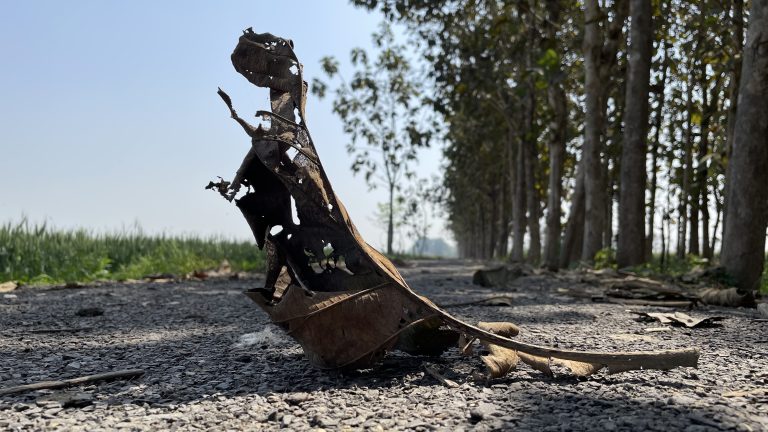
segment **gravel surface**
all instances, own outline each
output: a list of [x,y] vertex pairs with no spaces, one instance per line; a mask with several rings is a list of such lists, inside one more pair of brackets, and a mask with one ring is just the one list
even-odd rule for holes
[[[438,358],[420,358],[392,352],[377,369],[342,374],[313,370],[304,359],[299,346],[281,333],[241,292],[262,282],[258,279],[193,281],[57,289],[23,288],[0,295],[0,387],[134,368],[145,369],[145,376],[135,379],[0,396],[0,430],[167,430],[171,429],[258,430],[495,430],[500,429],[570,431],[575,430],[768,430],[768,323],[756,319],[756,311],[696,309],[692,316],[725,315],[722,327],[645,332],[661,324],[637,322],[626,306],[599,303],[563,296],[561,289],[575,284],[549,274],[519,278],[510,289],[502,290],[514,297],[514,306],[469,306],[452,308],[451,312],[469,321],[512,321],[521,326],[521,340],[565,348],[601,350],[627,350],[698,347],[702,350],[699,369],[633,372],[578,378],[561,373],[550,379],[523,364],[507,378],[488,382],[472,378],[484,369],[479,358],[462,358],[455,349]],[[415,290],[444,305],[501,293],[496,290],[471,285],[471,276],[476,264],[456,261],[421,262],[402,271]],[[427,364],[460,385],[451,389],[424,372]],[[661,309],[632,306],[633,310],[652,311]]]

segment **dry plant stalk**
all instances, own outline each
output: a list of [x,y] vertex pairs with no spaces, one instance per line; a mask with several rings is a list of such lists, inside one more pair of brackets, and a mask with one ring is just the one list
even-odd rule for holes
[[[255,114],[270,126],[255,127],[238,116],[228,95],[219,88],[219,94],[227,105],[233,118],[252,139],[251,147],[231,182],[222,180],[208,185],[230,201],[234,200],[250,227],[259,247],[267,251],[267,270],[265,287],[248,291],[247,295],[269,314],[272,320],[300,343],[308,360],[319,368],[356,368],[371,366],[389,350],[396,349],[415,354],[437,355],[457,343],[460,334],[466,340],[477,339],[488,346],[493,357],[485,362],[502,364],[505,372],[513,369],[519,359],[549,373],[549,364],[563,364],[579,375],[588,375],[604,367],[613,372],[635,369],[668,369],[679,366],[697,366],[698,350],[691,349],[650,352],[623,352],[613,353],[569,351],[521,343],[510,338],[512,334],[495,325],[473,326],[455,318],[412,290],[390,261],[363,240],[331,186],[306,125],[305,107],[307,88],[292,42],[267,33],[257,34],[248,28],[241,37],[231,57],[235,69],[254,85],[270,89],[271,111],[260,111]],[[248,190],[240,199],[235,197],[243,186]],[[503,371],[491,368],[491,376],[501,376]]]

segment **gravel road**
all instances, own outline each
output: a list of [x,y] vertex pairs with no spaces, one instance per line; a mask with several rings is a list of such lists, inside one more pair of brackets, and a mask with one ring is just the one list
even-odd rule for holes
[[[750,310],[696,309],[691,316],[717,315],[727,317],[719,327],[647,332],[647,328],[661,325],[636,321],[627,306],[599,303],[563,296],[560,289],[574,284],[548,274],[519,278],[507,292],[513,297],[513,306],[468,306],[451,308],[451,312],[469,321],[512,321],[521,326],[520,340],[564,348],[602,350],[627,350],[698,347],[702,350],[699,369],[681,368],[670,371],[643,371],[578,378],[562,373],[550,378],[523,365],[506,378],[489,382],[472,378],[484,370],[479,358],[464,358],[455,349],[438,358],[419,358],[391,352],[380,368],[344,374],[319,371],[308,366],[297,344],[285,336],[240,292],[262,283],[257,279],[102,285],[70,289],[21,288],[0,295],[0,388],[46,380],[63,379],[121,369],[144,368],[145,376],[128,381],[103,382],[58,390],[47,390],[0,396],[0,430],[433,430],[685,430],[768,430],[768,324]],[[470,284],[476,264],[456,261],[431,261],[402,270],[413,289],[444,305],[501,293]],[[446,387],[424,371],[427,364],[460,385],[454,389]],[[655,308],[632,306],[633,310],[651,311]]]

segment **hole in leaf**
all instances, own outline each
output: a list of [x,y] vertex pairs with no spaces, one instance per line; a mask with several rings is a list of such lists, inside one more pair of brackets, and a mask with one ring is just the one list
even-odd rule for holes
[[271,119],[267,116],[262,115],[260,116],[256,115],[257,122],[256,123],[256,127],[265,130],[269,130],[271,127]]
[[347,268],[344,256],[339,256],[335,262],[336,268],[345,272],[351,275],[355,274],[350,270]]
[[278,234],[283,231],[283,229],[282,225],[274,225],[270,230],[270,235],[274,236]]
[[300,221],[297,210],[295,199],[291,196],[290,200],[291,204],[291,208],[292,220],[295,225],[300,225]]
[[334,249],[331,243],[329,241],[323,248],[323,252],[325,257],[329,257],[333,254],[334,250]]
[[320,274],[324,272],[325,270],[323,266],[318,262],[313,261],[313,262],[310,263],[310,266],[316,274]]

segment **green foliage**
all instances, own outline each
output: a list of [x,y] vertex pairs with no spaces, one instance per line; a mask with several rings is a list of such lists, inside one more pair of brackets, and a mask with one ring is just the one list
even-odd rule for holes
[[185,274],[195,270],[215,268],[226,258],[235,271],[258,271],[263,269],[264,263],[263,253],[251,242],[235,241],[217,237],[204,238],[192,236],[147,235],[139,229],[103,234],[98,234],[84,229],[72,230],[58,230],[50,228],[46,224],[34,225],[23,219],[20,223],[7,223],[0,226],[0,282],[10,280],[34,284],[80,282],[107,279],[121,280],[141,277],[155,273]]
[[[321,67],[328,78],[338,81],[333,102],[333,112],[342,120],[344,133],[351,138],[345,149],[353,158],[351,168],[355,174],[362,173],[368,186],[372,189],[382,186],[387,190],[389,206],[387,215],[395,213],[393,207],[400,194],[403,185],[413,178],[415,174],[413,167],[417,162],[418,148],[429,147],[436,125],[421,99],[421,81],[409,63],[406,54],[406,47],[396,43],[395,37],[389,26],[385,22],[373,37],[376,54],[370,57],[362,48],[351,49],[350,60],[355,69],[351,81],[346,81],[339,69],[339,62],[331,57],[321,58]],[[325,96],[329,85],[318,79],[314,79],[312,90],[315,95],[321,98]],[[392,254],[394,223],[393,217],[387,220],[388,231],[387,252]]]
[[767,258],[764,264],[763,274],[761,278],[759,290],[763,295],[768,295],[768,260]]
[[611,268],[616,268],[616,250],[609,248],[603,248],[596,253],[594,261],[595,261],[594,265],[596,269]]
[[538,61],[538,65],[548,70],[553,70],[559,67],[561,63],[561,59],[557,53],[554,49],[549,48],[544,51]]
[[[354,158],[351,168],[356,173],[362,173],[371,189],[380,186],[397,192],[404,180],[413,177],[412,166],[416,160],[417,149],[429,146],[432,135],[429,119],[424,118],[425,111],[420,99],[421,95],[420,83],[406,57],[406,47],[397,43],[389,25],[383,24],[378,32],[373,34],[374,45],[377,51],[374,58],[361,48],[353,48],[350,53],[350,60],[355,69],[352,79],[348,81],[341,75],[339,62],[331,57],[322,57],[321,67],[328,78],[338,80],[332,110],[342,120],[344,131],[352,141],[346,145],[347,151]],[[315,95],[322,98],[327,94],[329,85],[320,79],[314,79],[312,89]]]
[[[638,274],[647,275],[654,275],[663,274],[671,276],[679,276],[688,273],[697,268],[706,268],[711,266],[710,261],[700,256],[692,254],[687,254],[683,259],[679,258],[673,254],[665,258],[663,263],[660,254],[656,254],[650,261],[641,265],[627,269]],[[729,281],[722,281],[726,283]]]

